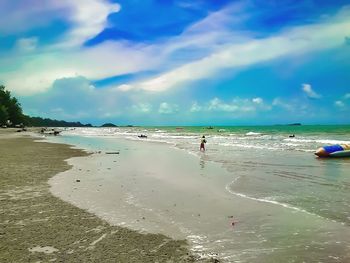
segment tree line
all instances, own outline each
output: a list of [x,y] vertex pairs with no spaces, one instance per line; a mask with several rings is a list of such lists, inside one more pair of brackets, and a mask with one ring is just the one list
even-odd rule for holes
[[21,105],[17,99],[11,95],[10,91],[6,90],[5,86],[0,85],[0,126],[13,127],[20,125],[23,126],[46,127],[92,127],[91,123],[85,125],[79,122],[68,122],[61,120],[55,120],[47,118],[35,117],[28,116],[24,114]]

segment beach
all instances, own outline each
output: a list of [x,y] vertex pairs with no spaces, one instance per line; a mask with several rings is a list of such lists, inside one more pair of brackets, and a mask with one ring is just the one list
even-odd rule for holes
[[195,257],[191,256],[184,240],[174,240],[160,234],[144,234],[125,228],[111,225],[93,214],[78,208],[53,196],[49,190],[48,180],[57,173],[73,168],[65,160],[73,157],[88,158],[88,154],[80,149],[73,149],[67,145],[48,143],[24,133],[18,134],[11,129],[1,130],[0,139],[0,154],[1,158],[0,173],[0,201],[1,205],[0,222],[0,262],[7,262],[161,262],[190,262],[195,261]]
[[[0,255],[8,261],[44,261],[93,262],[98,260],[104,262],[156,262],[216,262],[325,262],[348,262],[350,258],[350,234],[349,183],[348,171],[350,164],[349,159],[317,159],[312,154],[312,149],[323,143],[346,141],[348,127],[335,128],[332,134],[308,127],[303,130],[280,130],[255,127],[243,128],[226,128],[227,132],[207,130],[198,127],[186,129],[133,127],[129,128],[82,128],[63,130],[60,136],[46,136],[39,142],[33,142],[33,138],[14,135],[1,137],[2,151],[6,150],[6,170],[0,174],[12,174],[11,181],[3,177],[1,200],[5,205],[1,215],[4,228],[1,232],[5,237]],[[199,139],[204,132],[208,141],[206,152],[199,152]],[[298,135],[292,139],[287,135],[293,131]],[[33,181],[32,174],[42,175]],[[138,138],[141,133],[146,134],[147,138]]]
[[[135,127],[131,128],[93,128],[69,130],[51,141],[68,143],[96,153],[87,157],[69,159],[73,169],[59,174],[50,180],[51,190],[53,194],[102,218],[113,225],[124,226],[145,233],[161,233],[176,239],[187,239],[192,252],[199,257],[217,257],[224,262],[348,262],[350,255],[350,247],[348,173],[349,159],[320,160],[313,156],[312,149],[323,143],[345,141],[348,127],[335,129],[334,133],[319,131],[312,127],[299,128],[297,137],[289,138],[292,127],[284,132],[273,126],[273,134],[265,128],[254,127],[249,130],[228,131],[225,135],[220,131],[207,131],[197,127],[184,129]],[[199,152],[199,139],[204,130],[208,136],[207,152]],[[139,133],[147,134],[148,138],[138,138]],[[257,129],[265,129],[263,133]]]

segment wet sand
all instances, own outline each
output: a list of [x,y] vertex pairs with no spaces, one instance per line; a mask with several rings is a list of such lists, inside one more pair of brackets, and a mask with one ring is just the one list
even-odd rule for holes
[[11,130],[7,129],[0,132],[0,262],[47,262],[51,261],[60,262],[189,262],[200,261],[190,254],[186,241],[171,239],[161,234],[143,234],[123,227],[113,226],[93,214],[78,208],[52,195],[49,190],[48,180],[57,173],[73,168],[65,160],[72,157],[85,156],[89,154],[77,149],[73,149],[66,145],[42,142],[34,142],[33,138],[23,133],[17,134]]

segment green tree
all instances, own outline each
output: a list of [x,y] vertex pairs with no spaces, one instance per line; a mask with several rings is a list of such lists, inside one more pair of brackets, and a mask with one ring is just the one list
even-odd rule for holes
[[0,99],[1,113],[0,120],[2,123],[5,119],[5,124],[7,119],[14,125],[22,123],[24,120],[24,115],[23,115],[21,106],[17,99],[14,97],[12,97],[10,91],[6,90],[4,86],[0,84]]
[[10,91],[6,90],[5,87],[6,86],[0,85],[0,105],[2,105],[6,106],[9,102],[11,98],[11,96]]
[[3,105],[0,104],[0,125],[5,125],[7,121],[9,116],[7,110],[7,108]]
[[9,119],[14,125],[18,124],[23,123],[24,117],[23,115],[21,106],[17,99],[14,97],[12,97],[8,106],[8,108],[7,110],[9,115]]

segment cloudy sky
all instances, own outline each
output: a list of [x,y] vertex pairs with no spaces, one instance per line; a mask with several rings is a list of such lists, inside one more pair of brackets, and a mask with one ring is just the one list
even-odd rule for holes
[[160,125],[246,125],[300,122],[307,124],[327,124],[350,123],[350,4],[348,0],[307,0],[303,1],[285,0],[243,0],[239,1],[219,0],[214,1],[204,0],[45,0],[0,0],[0,82],[21,100],[25,114],[66,120],[88,122],[98,125],[109,121],[117,124]]

